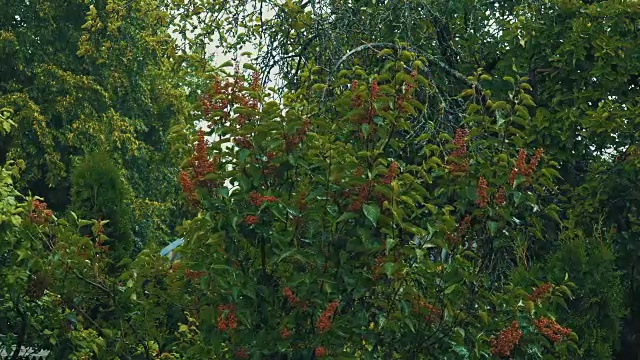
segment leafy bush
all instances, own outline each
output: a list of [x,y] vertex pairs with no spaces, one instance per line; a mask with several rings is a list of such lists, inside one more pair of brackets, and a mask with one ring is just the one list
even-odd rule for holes
[[71,209],[81,218],[89,218],[109,221],[105,234],[109,238],[104,244],[109,247],[110,257],[116,262],[130,256],[134,245],[131,230],[131,225],[132,216],[131,212],[130,193],[126,183],[121,176],[120,171],[108,155],[101,153],[92,153],[83,158],[73,170],[71,175],[72,183],[71,193],[72,203]]
[[[411,73],[400,57],[416,57],[403,50],[395,60],[388,60],[382,73],[368,75],[361,70],[343,71],[330,91],[318,83],[285,98],[284,108],[269,100],[255,73],[249,86],[238,71],[231,79],[215,81],[202,101],[203,113],[219,140],[208,144],[203,130],[198,133],[192,158],[187,160],[179,178],[187,199],[200,213],[183,227],[186,241],[183,250],[184,297],[198,305],[188,314],[192,319],[183,329],[192,341],[177,348],[188,356],[236,354],[239,359],[254,356],[297,359],[330,356],[355,356],[363,358],[420,358],[425,357],[480,358],[491,354],[523,358],[566,357],[575,346],[572,331],[557,324],[541,296],[559,297],[568,286],[563,278],[553,292],[545,288],[534,295],[508,282],[508,273],[539,259],[527,251],[527,244],[542,242],[540,214],[530,212],[536,205],[536,192],[548,192],[554,170],[546,165],[539,174],[543,151],[529,153],[510,144],[526,144],[508,131],[511,121],[493,127],[496,116],[524,116],[527,95],[522,90],[518,99],[470,105],[469,131],[458,129],[455,139],[444,133],[425,134],[418,138],[421,150],[409,157],[402,154],[408,146],[407,132],[422,107],[415,94],[430,84],[419,74],[421,58],[415,62]],[[546,210],[547,217],[553,222],[553,209]],[[228,179],[234,188],[222,186]],[[509,142],[498,141],[507,135]]]

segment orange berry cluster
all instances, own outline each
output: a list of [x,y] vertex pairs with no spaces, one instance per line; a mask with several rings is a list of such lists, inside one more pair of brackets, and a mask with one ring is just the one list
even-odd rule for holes
[[259,217],[255,215],[247,215],[244,219],[244,223],[248,225],[254,225],[258,223],[259,223]]
[[325,310],[321,315],[317,321],[316,326],[317,332],[321,334],[329,330],[332,326],[332,318],[335,312],[339,305],[339,301],[336,300],[330,303]]
[[[205,117],[210,117],[213,111],[217,111],[217,117],[209,119],[210,123],[209,127],[212,128],[216,125],[225,123],[231,120],[232,108],[236,105],[252,109],[257,110],[259,106],[258,101],[244,93],[244,80],[238,66],[236,66],[233,82],[227,79],[224,83],[218,78],[212,83],[212,94],[207,95],[200,98],[200,103]],[[257,72],[253,72],[250,89],[256,92],[260,90],[260,74]],[[249,119],[247,115],[243,114],[238,114],[235,119],[238,126],[244,125]]]
[[256,71],[255,70],[252,74],[252,77],[251,90],[256,91],[260,90],[261,86],[261,76],[260,72]]
[[372,186],[372,182],[368,181],[367,183],[358,187],[357,188],[358,193],[357,197],[349,207],[349,211],[355,212],[360,210],[368,199],[370,195]]
[[310,120],[306,118],[303,122],[302,127],[292,136],[284,135],[285,143],[285,148],[288,153],[292,150],[303,141],[310,127]]
[[538,301],[540,299],[551,292],[553,285],[549,283],[545,283],[533,289],[532,295],[528,295],[527,299],[534,302]]
[[558,324],[552,319],[544,317],[540,317],[539,319],[534,321],[534,324],[540,333],[548,339],[553,342],[558,342],[570,336],[572,332],[570,328],[563,327]]
[[[390,164],[387,172],[383,179],[377,181],[369,180],[364,184],[356,187],[357,195],[356,199],[351,204],[349,207],[349,211],[356,212],[362,209],[363,205],[368,201],[372,194],[372,189],[376,183],[389,185],[398,176],[399,170],[399,164],[395,161]],[[364,168],[358,167],[354,173],[354,177],[360,177],[364,172]],[[377,193],[377,198],[381,204],[386,198],[381,194]],[[348,189],[344,191],[344,197],[350,197],[352,193],[352,190]]]
[[462,241],[463,237],[471,226],[471,216],[467,215],[460,221],[457,227],[455,233],[451,234],[452,233],[446,233],[446,238],[449,244],[453,246],[454,245],[459,245]]
[[247,359],[250,357],[246,348],[240,348],[236,350],[235,353],[236,358],[241,359]]
[[261,171],[261,175],[267,176],[273,174],[277,169],[278,165],[271,162],[276,158],[277,154],[274,152],[267,152],[265,156],[266,156],[266,161],[264,161],[263,168]]
[[183,193],[185,194],[192,205],[195,206],[197,205],[197,200],[195,192],[196,187],[195,183],[189,174],[185,170],[181,170],[179,175],[180,179],[179,179]]
[[391,183],[397,176],[399,167],[397,162],[392,162],[387,173],[382,181],[382,183],[387,184],[391,184]]
[[468,130],[461,128],[457,128],[455,134],[453,143],[455,148],[450,157],[457,158],[464,158],[467,154],[467,145],[466,143],[469,132]]
[[377,99],[380,90],[379,87],[377,80],[373,79],[371,83],[371,88],[370,99],[373,101]]
[[285,340],[291,337],[293,332],[285,327],[284,327],[280,330],[280,334],[283,340],[284,338]]
[[200,179],[209,173],[213,172],[215,168],[216,163],[209,158],[205,136],[204,130],[199,130],[198,135],[198,139],[196,143],[195,152],[194,156],[192,157],[191,162],[195,178]]
[[455,136],[453,142],[455,148],[449,158],[453,159],[457,159],[454,163],[448,166],[450,171],[454,173],[462,173],[467,172],[469,167],[469,163],[466,158],[467,154],[467,138],[469,134],[469,130],[458,128],[455,133]]
[[283,290],[283,294],[287,299],[290,304],[291,305],[295,307],[299,307],[303,309],[303,310],[307,308],[307,304],[306,302],[302,302],[295,294],[291,288],[287,287],[286,286]]
[[53,216],[53,211],[47,208],[47,202],[42,202],[38,200],[32,200],[32,211],[28,214],[29,220],[35,224],[41,225],[45,224],[50,221]]
[[193,271],[189,269],[184,269],[184,274],[187,279],[194,280],[198,279],[202,277],[207,273],[203,271]]
[[424,315],[424,320],[430,323],[436,322],[442,316],[442,311],[433,305],[429,303],[422,299],[419,299],[413,308],[414,311],[423,315]]
[[328,352],[325,347],[321,346],[317,346],[314,351],[315,357],[319,358],[324,357],[328,355]]
[[500,357],[509,357],[511,353],[515,347],[520,341],[523,335],[523,331],[519,329],[519,324],[517,321],[513,321],[510,327],[504,329],[495,337],[491,341],[491,345],[490,350],[493,355]]
[[506,190],[504,186],[500,186],[494,200],[495,205],[500,206],[505,204],[506,202]]
[[252,192],[249,196],[250,203],[255,206],[261,206],[263,203],[268,202],[276,202],[279,200],[274,196],[263,196],[256,192]]
[[512,170],[510,174],[509,181],[510,185],[513,186],[517,175],[520,175],[524,177],[529,181],[539,162],[543,154],[543,149],[538,149],[537,148],[528,165],[526,160],[527,154],[525,149],[520,149],[518,156],[518,159],[516,164],[516,168]]
[[198,139],[196,143],[194,155],[192,157],[189,162],[190,167],[189,171],[182,170],[180,173],[180,182],[183,193],[185,193],[192,205],[196,206],[198,202],[196,196],[195,191],[197,185],[203,185],[211,187],[216,185],[209,181],[203,180],[204,176],[215,171],[219,161],[219,157],[215,156],[211,159],[208,154],[207,145],[204,131],[200,130],[198,133]]
[[233,140],[237,147],[244,149],[249,149],[249,150],[253,149],[253,145],[251,141],[246,137],[235,137]]
[[217,319],[217,326],[219,330],[223,331],[232,330],[236,328],[238,323],[237,318],[235,313],[237,308],[232,303],[227,305],[219,305],[218,308],[219,315]]
[[[362,106],[363,102],[362,98],[360,94],[355,94],[352,99],[352,107],[357,108]],[[358,86],[359,84],[357,80],[352,80],[352,81],[350,89],[354,94],[358,90]]]
[[476,200],[476,204],[481,208],[485,208],[488,204],[489,200],[488,191],[487,193],[488,187],[487,182],[485,178],[481,175],[478,180],[477,190],[477,194],[478,198]]

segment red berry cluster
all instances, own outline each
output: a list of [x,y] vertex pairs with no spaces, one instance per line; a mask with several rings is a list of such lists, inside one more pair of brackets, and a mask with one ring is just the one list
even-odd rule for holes
[[190,175],[186,171],[182,170],[179,175],[180,179],[179,179],[183,193],[185,194],[192,205],[195,206],[197,205],[197,200],[195,192],[196,186]]
[[298,145],[303,141],[307,134],[310,127],[310,120],[306,118],[303,122],[302,127],[292,136],[285,134],[284,136],[286,152],[290,152]]
[[414,312],[421,314],[426,322],[431,323],[438,321],[442,315],[442,311],[435,306],[429,303],[423,299],[419,299],[416,304],[414,304],[413,308]]
[[496,195],[494,199],[494,204],[498,206],[504,205],[506,202],[506,190],[504,186],[500,186]]
[[373,127],[371,130],[374,134],[376,130],[375,124],[372,124],[373,117],[377,114],[377,110],[375,106],[375,102],[379,94],[380,89],[378,85],[377,80],[372,80],[371,84],[370,95],[369,107],[368,109],[366,118],[362,119],[361,123],[368,123]]
[[339,301],[336,300],[330,303],[325,310],[320,316],[316,324],[316,328],[317,332],[321,334],[329,330],[332,326],[332,318],[335,312],[339,305]]
[[261,174],[265,176],[271,175],[274,174],[277,169],[278,165],[271,162],[276,158],[277,154],[274,152],[267,152],[265,156],[266,156],[266,161],[264,161],[263,166],[261,170]]
[[361,210],[365,202],[369,199],[371,191],[372,186],[372,182],[369,181],[365,184],[357,187],[357,197],[349,207],[349,211],[355,212]]
[[534,321],[534,324],[540,333],[548,339],[553,342],[558,342],[570,336],[572,332],[570,328],[563,327],[558,324],[552,319],[541,317],[539,319]]
[[249,196],[250,203],[255,206],[260,206],[264,203],[266,202],[270,203],[272,202],[276,202],[279,200],[274,196],[263,196],[256,192],[252,192]]
[[293,333],[292,332],[292,331],[285,327],[282,327],[280,331],[281,338],[285,340],[291,337]]
[[460,128],[456,129],[454,140],[453,143],[455,148],[451,155],[450,154],[449,159],[455,159],[453,163],[448,166],[449,170],[453,173],[465,173],[468,171],[469,165],[468,159],[466,158],[467,154],[467,138],[469,134],[468,130]]
[[255,91],[259,91],[261,87],[261,75],[258,71],[254,71],[252,74],[251,90]]
[[247,215],[244,219],[244,223],[248,225],[254,225],[258,223],[259,223],[259,217],[255,215]]
[[180,173],[180,183],[183,191],[193,206],[197,205],[197,200],[195,192],[197,185],[212,187],[217,186],[213,182],[202,179],[208,174],[214,172],[219,162],[219,157],[215,156],[210,158],[205,137],[204,131],[200,130],[198,133],[198,139],[196,143],[194,155],[192,157],[189,162],[189,171],[183,170]]
[[32,210],[28,216],[30,221],[35,224],[39,225],[43,225],[47,223],[52,219],[53,215],[53,211],[47,208],[47,202],[42,202],[38,200],[32,200]]
[[325,347],[321,346],[317,346],[314,351],[315,357],[319,358],[324,357],[328,355],[328,353]]
[[[391,163],[387,172],[383,178],[375,181],[369,180],[364,184],[354,188],[357,193],[356,199],[349,206],[348,210],[354,212],[360,211],[365,203],[370,199],[375,184],[390,184],[398,176],[399,170],[399,164],[395,161]],[[364,172],[364,168],[358,167],[354,173],[354,177],[360,177]],[[344,191],[344,197],[349,198],[353,193],[353,189],[348,189]],[[386,199],[383,195],[378,193],[377,196],[380,203],[381,203]]]
[[[223,82],[218,78],[213,83],[211,87],[211,94],[200,97],[200,103],[205,117],[209,118],[210,124],[209,127],[213,129],[214,125],[230,122],[233,108],[236,105],[256,110],[259,108],[258,100],[252,98],[244,92],[245,89],[243,85],[245,81],[240,71],[238,66],[236,66],[235,73],[233,81],[228,79]],[[261,89],[259,72],[253,72],[250,89],[256,92]],[[244,125],[249,119],[246,114],[238,114],[235,119],[238,126]],[[210,116],[214,111],[218,112],[216,118],[210,118]]]
[[464,236],[470,227],[471,225],[471,216],[467,215],[460,221],[457,227],[455,233],[447,233],[446,238],[449,244],[449,245],[453,246],[457,245],[461,243]]
[[377,125],[373,121],[374,116],[377,114],[377,109],[375,105],[375,102],[379,95],[380,89],[377,80],[372,80],[370,87],[369,98],[365,106],[365,102],[361,94],[357,92],[358,88],[358,80],[353,80],[351,86],[351,90],[353,94],[351,101],[352,108],[357,108],[366,107],[366,112],[364,115],[361,113],[356,113],[352,115],[350,119],[356,126],[357,131],[353,133],[354,138],[365,139],[365,134],[361,127],[362,124],[369,124],[369,134],[374,136],[377,132]]
[[500,357],[509,357],[512,351],[515,347],[520,341],[522,337],[523,333],[519,328],[519,324],[517,321],[513,321],[510,327],[504,329],[495,337],[491,341],[491,345],[490,350],[493,355]]
[[237,147],[244,149],[249,149],[249,150],[253,149],[253,145],[251,141],[246,137],[235,137],[233,140]]
[[528,295],[527,299],[534,302],[538,301],[538,300],[552,292],[553,285],[549,283],[545,283],[533,289],[533,290],[532,294]]
[[543,149],[538,149],[537,148],[528,165],[526,160],[527,158],[527,154],[525,149],[520,149],[518,156],[518,159],[516,164],[516,168],[512,170],[510,174],[509,181],[510,185],[513,186],[517,175],[520,175],[524,177],[529,181],[539,162],[543,154]]
[[382,181],[382,183],[387,184],[391,184],[391,183],[397,176],[399,167],[397,162],[392,162],[387,173]]
[[377,98],[379,94],[380,89],[376,79],[372,80],[371,85],[370,99],[374,102]]
[[217,319],[217,326],[219,330],[223,331],[232,330],[237,328],[237,318],[235,313],[236,309],[235,305],[231,304],[226,305],[219,305],[218,308],[219,315]]
[[200,278],[204,276],[207,273],[204,271],[194,271],[185,268],[184,270],[184,274],[187,279],[191,280],[195,280]]
[[489,201],[488,191],[487,193],[488,188],[486,179],[482,176],[480,176],[478,180],[477,190],[477,194],[478,198],[476,199],[476,203],[480,208],[484,208],[488,205]]
[[195,152],[191,160],[191,163],[194,175],[196,179],[200,179],[206,175],[214,171],[217,164],[215,160],[211,160],[208,153],[207,145],[205,137],[205,134],[203,130],[199,130],[198,135],[198,139],[196,143]]
[[249,357],[248,350],[245,348],[240,348],[236,350],[235,353],[236,358],[241,359],[248,359]]
[[290,287],[285,287],[283,290],[283,294],[287,299],[290,305],[295,307],[299,307],[303,309],[303,310],[307,308],[307,303],[302,301],[298,298]]
[[457,128],[455,134],[453,143],[455,148],[450,157],[455,158],[464,158],[467,154],[467,145],[466,143],[469,132],[468,130],[461,128]]
[[358,86],[358,81],[356,80],[352,80],[351,87],[351,91],[355,94],[352,99],[352,107],[354,108],[358,108],[362,106],[363,104],[363,100],[360,94],[357,94]]

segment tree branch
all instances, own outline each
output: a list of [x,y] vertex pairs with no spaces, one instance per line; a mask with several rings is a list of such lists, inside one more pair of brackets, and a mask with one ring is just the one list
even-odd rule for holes
[[[424,53],[412,48],[398,45],[391,43],[368,43],[359,46],[346,53],[336,64],[332,70],[328,80],[328,82],[332,80],[335,73],[341,64],[350,57],[355,54],[366,49],[370,49],[379,52],[376,48],[388,48],[396,50],[406,50],[411,51],[424,57],[428,61],[445,71],[449,75],[469,86],[475,89],[477,95],[481,96],[482,100],[482,89],[479,83],[470,81],[468,78],[442,61],[430,54]],[[322,100],[326,99],[325,98],[327,88],[323,90]]]

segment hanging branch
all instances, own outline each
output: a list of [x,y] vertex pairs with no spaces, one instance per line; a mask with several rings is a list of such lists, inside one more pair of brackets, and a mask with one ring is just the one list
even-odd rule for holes
[[[367,43],[351,50],[342,57],[336,64],[330,73],[327,85],[332,80],[335,73],[342,63],[355,54],[366,49],[369,49],[380,52],[374,48],[387,48],[397,50],[408,50],[422,56],[430,62],[443,70],[449,75],[462,82],[468,86],[474,88],[475,92],[481,99],[483,105],[486,105],[486,99],[483,95],[481,86],[479,83],[471,81],[465,76],[442,61],[430,54],[424,53],[412,48],[391,43]],[[326,91],[326,87],[322,96],[322,100],[325,100]]]

